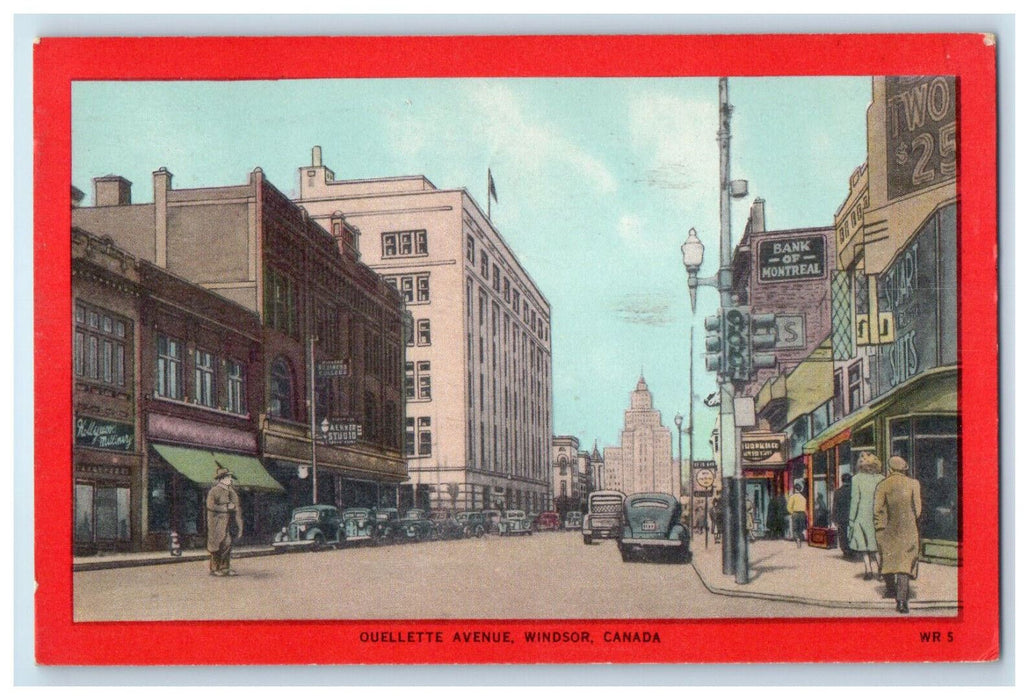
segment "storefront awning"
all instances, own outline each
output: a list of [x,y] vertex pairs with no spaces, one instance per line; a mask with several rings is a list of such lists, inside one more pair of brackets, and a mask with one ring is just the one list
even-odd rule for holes
[[958,411],[957,390],[957,366],[934,368],[921,373],[899,387],[890,394],[836,422],[806,443],[803,449],[804,454],[814,454],[821,445],[844,431],[853,430],[871,421],[879,413],[897,415],[916,413],[952,413]]
[[151,445],[159,455],[183,476],[197,484],[203,486],[212,484],[218,467],[223,466],[233,472],[237,479],[237,486],[250,489],[282,492],[283,488],[263,467],[255,457],[176,446],[156,444]]

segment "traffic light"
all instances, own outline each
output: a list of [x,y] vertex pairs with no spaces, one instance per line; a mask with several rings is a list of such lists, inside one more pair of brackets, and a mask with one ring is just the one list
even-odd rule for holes
[[748,379],[750,371],[748,339],[749,333],[749,316],[746,309],[738,307],[727,309],[724,313],[723,334],[726,375],[733,381],[744,381]]
[[715,316],[706,317],[704,323],[706,331],[705,346],[706,351],[705,358],[705,366],[707,371],[716,372],[721,375],[725,373],[723,342],[723,318],[720,313]]
[[776,318],[774,314],[757,314],[751,316],[750,357],[750,373],[752,374],[761,369],[771,369],[776,367],[777,363],[776,355],[773,351],[775,347],[777,338],[776,323]]

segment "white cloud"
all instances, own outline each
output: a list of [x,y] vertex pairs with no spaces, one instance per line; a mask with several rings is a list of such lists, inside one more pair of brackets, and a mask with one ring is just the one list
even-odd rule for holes
[[634,149],[644,154],[646,170],[633,176],[636,180],[654,187],[670,190],[701,189],[714,184],[718,176],[718,151],[715,137],[718,120],[715,104],[671,95],[673,94],[632,94],[629,115],[630,135]]
[[620,219],[618,223],[618,233],[619,237],[623,242],[632,247],[639,247],[644,243],[643,234],[643,222],[639,216],[632,214],[624,214]]

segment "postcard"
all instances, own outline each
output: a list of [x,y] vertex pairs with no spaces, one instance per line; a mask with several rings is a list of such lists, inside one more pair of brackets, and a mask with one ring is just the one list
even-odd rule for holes
[[866,35],[42,38],[35,47],[35,424],[36,662],[48,665],[213,664],[255,664],[636,663],[987,661],[999,659],[996,37],[975,34]]

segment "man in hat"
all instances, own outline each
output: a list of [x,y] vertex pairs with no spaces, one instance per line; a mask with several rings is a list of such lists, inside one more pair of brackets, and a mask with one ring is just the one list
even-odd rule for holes
[[874,496],[874,526],[880,559],[880,571],[885,581],[886,590],[885,597],[895,597],[897,612],[908,613],[909,581],[917,578],[920,544],[918,523],[922,513],[920,482],[908,476],[909,465],[902,457],[895,456],[888,459],[889,476],[877,484]]
[[232,515],[236,522],[238,537],[243,531],[243,522],[240,510],[240,498],[231,484],[236,477],[228,470],[217,463],[217,469],[215,477],[216,484],[209,490],[206,501],[207,515],[207,549],[210,553],[210,576],[233,576],[238,574],[230,567],[231,548],[233,539],[230,527],[230,522]]

